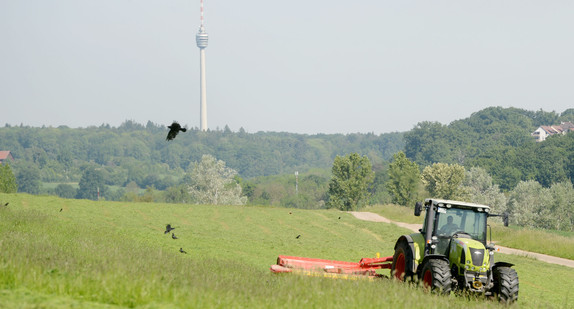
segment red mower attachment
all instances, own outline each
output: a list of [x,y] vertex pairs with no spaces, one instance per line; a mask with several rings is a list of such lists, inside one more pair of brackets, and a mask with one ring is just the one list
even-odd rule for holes
[[373,258],[362,258],[358,263],[352,262],[300,257],[286,256],[279,256],[277,260],[277,264],[270,267],[271,271],[275,273],[288,273],[295,272],[313,276],[340,277],[350,278],[354,276],[366,276],[375,278],[384,276],[376,273],[376,269],[390,269],[393,257]]

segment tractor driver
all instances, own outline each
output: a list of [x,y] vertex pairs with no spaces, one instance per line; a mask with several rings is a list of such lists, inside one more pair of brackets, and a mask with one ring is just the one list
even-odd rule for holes
[[450,235],[455,232],[459,229],[457,225],[453,223],[453,218],[452,216],[448,216],[447,218],[447,222],[445,225],[444,224],[440,230],[441,234],[446,234]]

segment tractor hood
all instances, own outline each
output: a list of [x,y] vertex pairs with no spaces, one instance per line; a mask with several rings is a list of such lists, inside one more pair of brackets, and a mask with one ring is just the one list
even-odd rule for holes
[[468,238],[453,238],[451,241],[449,253],[449,259],[451,263],[458,265],[460,270],[464,270],[476,272],[486,272],[489,268],[489,252],[481,242]]

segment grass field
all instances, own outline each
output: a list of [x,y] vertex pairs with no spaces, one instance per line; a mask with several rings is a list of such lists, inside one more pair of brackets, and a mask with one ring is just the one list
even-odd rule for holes
[[[574,260],[574,233],[570,232],[538,230],[518,227],[516,226],[504,227],[499,218],[493,218],[489,223],[492,228],[492,238],[497,244],[508,247],[534,252],[546,254]],[[415,217],[412,210],[414,209],[395,205],[376,205],[363,210],[377,213],[394,221],[422,224],[424,219],[424,213],[419,217]]]
[[[420,288],[388,280],[341,280],[270,274],[269,267],[280,254],[357,261],[363,257],[373,257],[379,251],[382,256],[392,255],[395,239],[408,231],[389,224],[359,221],[347,213],[323,210],[304,210],[264,207],[240,207],[139,203],[99,202],[21,195],[0,194],[0,201],[11,203],[0,209],[0,308],[256,308],[481,308],[498,308],[499,304],[490,300],[472,297],[441,297],[427,294]],[[521,283],[518,307],[523,308],[570,308],[574,303],[574,294],[570,290],[574,269],[544,263],[523,257],[501,255],[498,259],[515,263]],[[179,239],[175,240],[163,232],[168,222],[177,228],[173,231]],[[179,253],[182,247],[188,254]]]

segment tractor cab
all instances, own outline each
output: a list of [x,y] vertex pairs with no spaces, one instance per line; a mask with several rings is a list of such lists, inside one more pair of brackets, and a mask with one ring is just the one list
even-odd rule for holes
[[488,206],[469,203],[456,202],[445,200],[433,200],[427,199],[425,202],[427,213],[421,233],[427,238],[427,233],[431,242],[434,246],[430,245],[428,252],[432,254],[439,254],[448,256],[449,245],[452,238],[469,238],[480,242],[486,247],[487,217],[490,210]]

